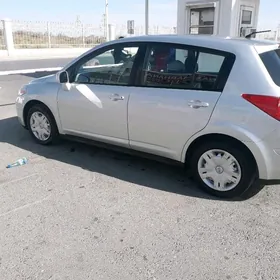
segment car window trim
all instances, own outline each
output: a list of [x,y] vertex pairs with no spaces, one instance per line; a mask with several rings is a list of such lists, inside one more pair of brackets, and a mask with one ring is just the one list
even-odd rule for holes
[[[184,44],[168,42],[169,43],[163,42],[146,42],[147,44],[145,59],[143,60],[143,64],[141,70],[137,76],[135,87],[136,86],[138,87],[160,89],[159,88],[167,89],[180,90],[189,90],[213,92],[223,92],[225,86],[234,64],[236,59],[236,55],[230,52],[216,49],[199,46]],[[184,89],[169,87],[160,86],[156,87],[148,86],[143,84],[141,72],[147,67],[149,57],[149,53],[154,45],[159,45],[170,46],[173,48],[187,50],[191,50],[204,53],[222,56],[225,58],[221,66],[217,80],[213,89],[198,89],[196,88]],[[199,55],[195,58],[198,60]]]
[[[146,53],[146,49],[147,45],[145,42],[120,42],[114,44],[108,45],[104,47],[102,47],[89,53],[85,56],[80,59],[66,69],[69,75],[69,81],[70,83],[74,83],[76,73],[81,66],[88,61],[101,54],[113,49],[117,46],[122,46],[125,48],[130,48],[137,47],[139,48],[135,57],[135,58],[131,72],[129,82],[127,85],[109,84],[101,84],[96,83],[96,85],[117,86],[132,86],[134,85],[133,76],[134,78],[138,67],[137,63],[141,62],[141,53]],[[86,84],[93,84],[94,86],[94,83],[83,83]]]

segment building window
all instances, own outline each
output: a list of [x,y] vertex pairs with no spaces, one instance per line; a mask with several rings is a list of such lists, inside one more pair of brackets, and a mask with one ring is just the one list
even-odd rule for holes
[[190,10],[190,34],[205,34],[212,35],[214,32],[214,25],[215,9],[214,7],[211,7],[207,8],[195,8]]
[[243,10],[242,13],[242,24],[248,24],[250,25],[252,21],[252,11],[247,10]]

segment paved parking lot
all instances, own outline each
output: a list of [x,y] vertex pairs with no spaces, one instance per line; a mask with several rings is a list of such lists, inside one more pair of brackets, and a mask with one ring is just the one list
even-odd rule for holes
[[[243,201],[229,201],[217,200],[207,196],[186,179],[182,171],[174,167],[81,144],[64,141],[57,146],[45,147],[34,144],[28,134],[17,122],[13,103],[19,86],[39,74],[0,77],[0,264],[0,279],[81,280],[90,279],[123,280],[140,279],[175,280],[272,279],[280,279],[280,231],[279,214],[280,186],[265,187],[253,197]],[[29,161],[27,165],[7,170],[5,166],[23,156],[27,157]]]

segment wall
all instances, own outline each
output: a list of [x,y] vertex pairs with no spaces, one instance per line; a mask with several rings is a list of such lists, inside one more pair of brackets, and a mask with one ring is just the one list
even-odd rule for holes
[[235,2],[235,0],[225,0],[227,1],[222,0],[221,2],[220,0],[219,11],[218,17],[219,15],[218,35],[226,37],[227,36],[231,36],[232,32],[232,21],[230,20],[232,17],[232,12],[233,2]]
[[186,0],[178,0],[177,9],[177,33],[180,34],[185,34],[186,18],[185,19],[186,13]]
[[56,58],[70,58],[78,56],[89,50],[91,48],[55,48],[51,49],[14,49],[12,53],[8,54],[6,50],[0,50],[0,60],[13,59],[35,59]]
[[186,17],[187,13],[186,4],[194,4],[192,5],[200,4],[207,4],[215,2],[217,3],[216,10],[217,23],[216,30],[216,34],[222,36],[233,36],[231,37],[239,36],[240,28],[240,11],[241,5],[251,6],[255,7],[255,12],[253,26],[255,28],[257,27],[259,10],[259,4],[260,0],[199,0],[178,0],[177,22],[177,26],[178,34],[187,34],[188,30],[186,28],[188,24],[189,18]]
[[232,36],[239,36],[240,30],[240,24],[241,16],[240,12],[241,10],[241,6],[245,6],[254,7],[253,20],[252,28],[257,28],[258,22],[259,11],[260,1],[258,0],[233,0],[232,11],[233,15],[231,23],[231,32]]
[[214,2],[216,3],[216,20],[217,18],[216,26],[216,30],[215,30],[217,35],[228,36],[230,32],[231,24],[229,20],[231,17],[232,1],[235,1],[233,0],[178,0],[177,24],[178,35],[179,34],[186,34],[187,30],[186,28],[188,24],[189,18],[186,18],[187,12],[186,4],[187,5],[191,5],[189,4],[198,5],[202,4],[208,5]]
[[253,24],[254,28],[256,28],[258,24],[259,10],[260,4],[260,0],[240,0],[240,5],[251,6],[253,6],[255,9],[253,17]]

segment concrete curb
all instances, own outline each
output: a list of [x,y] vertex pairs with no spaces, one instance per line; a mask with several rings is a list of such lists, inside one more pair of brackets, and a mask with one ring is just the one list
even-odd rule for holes
[[62,58],[69,58],[76,57],[84,53],[90,49],[91,48],[56,48],[52,49],[15,49],[12,54],[13,55],[8,56],[8,54],[6,50],[0,50],[0,60],[3,61],[23,60],[40,59]]

